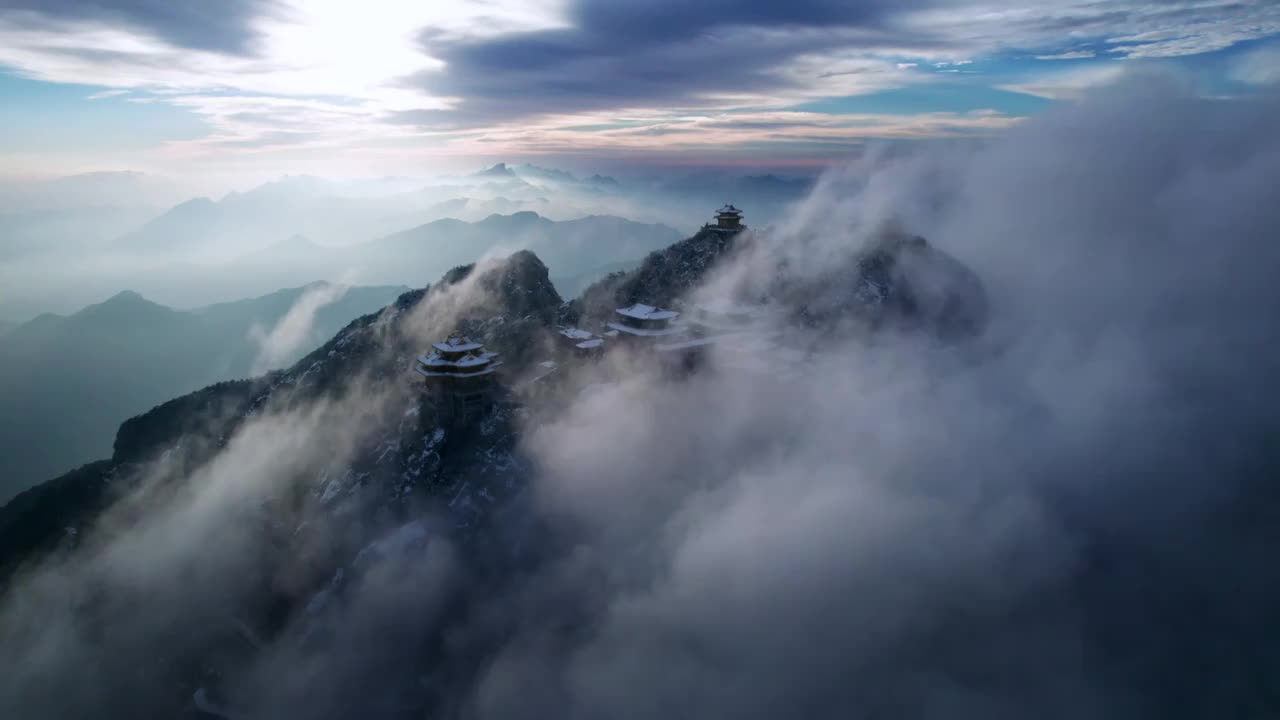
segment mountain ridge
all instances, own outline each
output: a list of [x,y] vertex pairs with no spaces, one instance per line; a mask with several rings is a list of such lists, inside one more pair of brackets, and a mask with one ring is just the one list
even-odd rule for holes
[[[554,345],[557,324],[610,309],[619,297],[636,297],[666,305],[705,279],[723,262],[759,248],[752,235],[703,231],[647,256],[636,270],[617,274],[567,304],[554,288],[546,264],[532,251],[455,267],[432,285],[400,294],[390,305],[351,321],[324,343],[287,368],[252,379],[220,383],[162,403],[119,424],[110,459],[91,463],[26,491],[0,509],[0,589],[24,565],[126,532],[129,525],[103,524],[107,511],[141,490],[178,494],[217,459],[281,417],[300,419],[316,411],[358,416],[350,437],[301,436],[324,447],[351,444],[350,452],[331,450],[298,465],[284,457],[273,486],[217,527],[219,537],[245,544],[243,552],[263,553],[265,575],[218,581],[194,567],[189,575],[202,606],[151,640],[177,655],[150,676],[146,695],[127,698],[138,710],[175,712],[188,705],[193,692],[222,700],[229,689],[216,679],[255,659],[257,642],[246,646],[244,633],[273,642],[333,635],[324,608],[363,583],[369,556],[423,551],[424,536],[444,538],[461,565],[500,588],[530,522],[523,510],[533,463],[521,448],[523,433],[536,419],[517,387],[503,383],[485,415],[464,425],[446,420],[423,396],[409,369],[413,358],[432,341],[459,331],[499,353],[514,378],[543,362]],[[412,677],[450,651],[433,644],[412,657]],[[416,691],[414,708],[431,708],[431,692]],[[847,282],[860,284],[859,261],[849,262]],[[75,697],[54,697],[45,701],[74,710]],[[125,504],[126,518],[144,511]],[[881,252],[899,252],[908,245],[896,245]],[[100,651],[112,653],[110,639]]]
[[306,335],[289,340],[303,343],[316,334],[327,337],[338,321],[383,305],[406,288],[393,286],[344,288],[325,283],[289,288],[252,298],[181,310],[150,301],[135,291],[124,291],[65,316],[46,314],[15,328],[0,341],[0,464],[7,469],[0,493],[6,496],[48,476],[48,470],[88,461],[110,442],[111,432],[143,402],[161,400],[185,389],[196,389],[212,381],[247,375],[272,341],[269,332],[309,293],[333,291],[305,322],[311,328]]

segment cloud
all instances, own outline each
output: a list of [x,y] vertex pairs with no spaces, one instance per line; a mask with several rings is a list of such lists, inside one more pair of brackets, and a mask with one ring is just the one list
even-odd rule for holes
[[1238,43],[1264,38],[1280,32],[1280,11],[1273,6],[1268,8],[1252,8],[1240,11],[1247,14],[1248,19],[1244,22],[1222,18],[1203,19],[1190,15],[1186,23],[1138,32],[1130,35],[1109,37],[1106,41],[1114,46],[1108,52],[1119,53],[1128,58],[1156,58],[1189,56],[1226,49]]
[[116,89],[118,90],[107,90],[94,93],[85,98],[89,100],[99,100],[128,94],[129,90]]
[[1068,60],[1092,58],[1096,56],[1096,53],[1092,51],[1071,51],[1049,55],[1037,55],[1035,59],[1042,60]]
[[1255,49],[1243,55],[1234,62],[1229,73],[1232,79],[1250,85],[1274,85],[1280,82],[1280,47],[1268,46]]
[[[331,658],[303,660],[312,645],[292,634],[276,643],[261,622],[265,608],[252,599],[265,579],[282,600],[308,591],[331,553],[353,551],[338,537],[367,500],[356,492],[364,483],[348,471],[355,457],[372,444],[387,443],[387,413],[411,424],[420,402],[407,383],[375,381],[379,366],[407,371],[399,344],[408,340],[415,347],[452,329],[458,310],[491,301],[474,274],[407,309],[389,308],[376,319],[362,361],[344,366],[351,371],[318,392],[309,369],[272,378],[274,396],[260,383],[245,397],[193,406],[181,419],[195,429],[157,459],[121,467],[111,478],[114,495],[103,513],[75,531],[79,551],[31,562],[0,594],[0,665],[8,678],[0,691],[0,713],[9,716],[148,715],[187,712],[194,692],[179,685],[186,670],[155,658],[197,647],[219,647],[244,663],[239,670],[226,666],[226,680],[251,694],[254,680],[281,679],[272,697],[299,690],[323,703],[305,681],[313,665],[332,669]],[[349,603],[343,597],[333,610],[353,643],[388,632],[406,632],[418,622],[433,628],[440,618],[430,606],[457,591],[450,540],[435,536],[423,555],[404,553],[421,549],[419,542],[385,543],[362,560]],[[365,664],[363,652],[350,655],[367,688],[390,681],[391,669]],[[345,510],[326,519],[324,491],[333,485],[350,500]],[[318,602],[293,618],[300,626],[323,605]],[[281,540],[297,552],[282,556],[271,548]],[[67,673],[87,673],[77,682],[68,683]],[[397,524],[374,520],[379,531]]]
[[255,23],[259,18],[281,11],[277,0],[226,0],[215,5],[176,3],[159,0],[10,0],[0,10],[0,16],[21,26],[42,27],[76,26],[125,27],[145,33],[175,47],[240,55],[250,54],[258,34]]
[[[146,159],[158,166],[228,166],[235,157],[254,169],[271,166],[263,158],[310,168],[339,161],[360,167],[379,162],[398,172],[472,152],[479,134],[507,135],[521,124],[558,118],[563,126],[650,116],[664,126],[670,115],[776,109],[819,98],[843,97],[896,88],[947,74],[1002,85],[1013,84],[1004,72],[980,61],[1009,54],[1056,59],[1080,58],[1077,46],[1109,47],[1098,63],[1206,53],[1280,32],[1280,9],[1267,2],[1047,2],[1028,0],[982,5],[938,0],[770,3],[678,3],[666,0],[621,3],[593,0],[482,3],[376,3],[372,6],[292,0],[280,3],[240,0],[228,12],[169,8],[156,2],[22,4],[0,12],[0,64],[29,79],[130,90],[132,101],[171,104],[198,114],[211,128],[206,138],[157,144]],[[223,107],[270,103],[288,113],[282,121],[308,125],[281,132],[269,115],[230,116]],[[505,151],[494,140],[484,139],[486,157]],[[1030,76],[1013,81],[1028,88],[1044,84]]]
[[1073,46],[1082,41],[1107,42],[1118,46],[1107,51],[1121,57],[1167,57],[1191,55],[1216,51],[1243,41],[1265,37],[1280,32],[1280,10],[1268,2],[1152,2],[1148,0],[1124,0],[1109,3],[1081,2],[1052,3],[1014,2],[978,8],[966,5],[937,7],[904,13],[898,27],[907,32],[937,34],[956,46],[972,48],[971,54],[989,53],[996,50],[1062,51],[1064,38]]
[[[440,38],[429,32],[422,41],[427,52],[443,60],[443,68],[419,74],[416,82],[434,95],[459,97],[454,113],[478,120],[591,110],[637,108],[650,105],[714,105],[732,97],[756,99],[819,91],[829,95],[848,94],[862,88],[883,87],[902,80],[895,62],[870,58],[866,53],[887,41],[883,25],[899,6],[885,3],[724,3],[686,4],[649,0],[642,3],[576,3],[570,11],[570,27],[489,38]],[[820,65],[830,79],[846,63],[862,77],[822,83],[807,65]],[[861,53],[841,54],[856,44]]]
[[309,287],[298,297],[290,308],[269,331],[256,323],[250,330],[250,338],[258,344],[258,354],[252,365],[252,374],[259,375],[281,367],[289,360],[297,356],[307,345],[323,339],[314,337],[314,326],[316,315],[323,308],[342,299],[350,286],[324,283]]
[[[832,115],[810,112],[761,110],[737,112],[652,114],[633,127],[620,127],[586,133],[575,130],[582,117],[553,117],[494,127],[473,138],[459,137],[451,143],[458,152],[482,152],[485,142],[527,153],[606,153],[615,157],[654,155],[675,152],[742,152],[743,148],[760,149],[763,144],[773,144],[797,158],[818,146],[840,144],[852,149],[875,139],[915,139],[969,136],[991,133],[1017,122],[1018,118],[990,111],[897,115],[866,113]],[[816,152],[829,153],[829,147]]]
[[[774,242],[793,273],[809,273],[806,255],[819,247],[838,257],[881,219],[893,216],[974,265],[991,291],[995,316],[985,348],[970,356],[897,337],[846,346],[828,338],[827,352],[807,361],[785,354],[764,358],[764,373],[741,377],[728,368],[672,386],[640,372],[580,397],[557,422],[534,428],[529,443],[543,471],[536,489],[539,505],[570,549],[492,600],[482,617],[509,617],[466,706],[473,717],[848,716],[879,711],[912,717],[1167,716],[1190,700],[1267,707],[1265,686],[1236,684],[1240,672],[1268,672],[1275,660],[1245,661],[1219,638],[1261,649],[1278,576],[1264,552],[1276,530],[1260,513],[1240,522],[1241,506],[1266,501],[1280,413],[1254,391],[1278,361],[1275,330],[1255,313],[1277,300],[1270,275],[1280,252],[1271,240],[1280,212],[1260,200],[1280,175],[1280,144],[1267,126],[1280,98],[1238,104],[1198,100],[1173,83],[1137,78],[1031,120],[990,143],[875,156],[828,176]],[[1247,576],[1271,590],[1247,597],[1234,584]],[[1207,656],[1232,669],[1196,670]],[[1196,677],[1185,691],[1168,678]]]
[[1013,83],[1000,85],[999,89],[1022,93],[1057,100],[1077,99],[1088,89],[1112,83],[1125,74],[1125,69],[1115,65],[1098,65],[1077,68],[1039,75]]

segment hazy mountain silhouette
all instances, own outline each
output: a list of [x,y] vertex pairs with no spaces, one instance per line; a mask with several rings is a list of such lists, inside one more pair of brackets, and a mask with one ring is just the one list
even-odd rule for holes
[[533,212],[525,211],[504,215],[496,213],[474,223],[448,217],[363,243],[344,247],[328,247],[293,238],[259,253],[245,255],[227,267],[228,275],[243,279],[259,276],[266,278],[303,269],[314,277],[341,278],[345,273],[359,283],[421,285],[455,266],[470,263],[488,254],[506,255],[523,248],[534,252],[565,278],[640,258],[681,238],[680,232],[666,225],[639,223],[613,216],[592,216],[566,221],[554,221]]
[[259,362],[271,332],[307,292],[328,292],[337,299],[316,308],[313,316],[294,319],[303,324],[291,353],[286,346],[282,358],[287,363],[313,348],[353,318],[385,305],[404,289],[399,287],[354,287],[342,293],[323,283],[280,291],[260,297],[182,312],[148,300],[129,290],[68,316],[42,315],[0,337],[0,468],[0,496],[5,498],[46,477],[104,454],[109,449],[115,427],[124,419],[174,395],[190,391],[215,381],[248,376]]

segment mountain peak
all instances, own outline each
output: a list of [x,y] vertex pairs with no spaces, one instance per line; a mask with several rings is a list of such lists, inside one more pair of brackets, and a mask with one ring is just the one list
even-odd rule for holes
[[138,292],[131,290],[123,290],[109,298],[104,303],[146,302],[145,298]]
[[85,310],[96,308],[110,307],[121,308],[140,308],[149,307],[164,308],[164,306],[149,300],[136,291],[130,290],[123,290],[110,297],[101,303],[87,307]]
[[478,177],[491,177],[516,178],[516,173],[503,162],[499,162],[488,168],[474,174]]
[[481,287],[488,291],[487,296],[496,300],[501,311],[514,317],[535,316],[540,317],[546,322],[550,322],[563,301],[550,280],[547,267],[535,253],[527,249],[517,251],[504,258],[455,267],[443,276],[440,284],[449,285],[458,283],[476,272],[480,273],[477,278]]
[[70,318],[82,320],[87,319],[95,322],[151,320],[163,315],[169,315],[178,312],[173,309],[147,299],[136,291],[124,290],[97,304],[88,306],[73,314]]
[[540,222],[552,222],[533,211],[523,210],[508,214],[494,213],[479,221],[476,225],[510,227]]
[[548,180],[565,183],[574,183],[578,180],[573,174],[563,170],[552,168],[547,168],[527,163],[517,167],[515,171],[517,175],[522,175],[538,179]]
[[204,196],[198,196],[173,206],[169,212],[210,207],[216,205],[215,201],[208,197]]

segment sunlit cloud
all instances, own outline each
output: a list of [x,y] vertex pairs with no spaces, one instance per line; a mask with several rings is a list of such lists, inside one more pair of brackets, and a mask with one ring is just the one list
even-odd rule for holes
[[[649,0],[623,5],[587,0],[493,1],[484,4],[239,0],[217,13],[147,4],[18,3],[0,10],[0,69],[31,80],[102,88],[84,96],[95,101],[150,103],[177,108],[199,118],[209,129],[200,139],[157,139],[149,156],[157,162],[230,161],[217,153],[247,156],[340,152],[344,156],[411,156],[545,152],[578,142],[579,149],[637,151],[658,135],[699,148],[761,141],[765,130],[680,121],[680,114],[707,116],[781,110],[813,100],[867,95],[949,79],[1060,100],[1074,97],[1081,88],[1114,78],[1122,60],[1198,55],[1280,34],[1280,6],[1262,2],[1040,2],[1036,0],[962,4],[854,2],[844,4],[747,2],[728,7]],[[773,133],[769,142],[820,138],[919,137],[921,132],[978,132],[1010,121],[956,115],[952,107],[924,107],[916,118],[884,119],[873,134],[858,122],[811,113]],[[649,125],[648,130],[576,131],[575,127],[618,123]],[[1089,62],[1079,74],[1063,75],[1050,60]],[[998,68],[985,61],[1013,53],[1027,66]],[[1017,115],[1004,106],[996,114]]]
[[1031,79],[1000,85],[1001,89],[1057,100],[1064,100],[1078,98],[1089,88],[1113,82],[1123,74],[1125,68],[1117,65],[1100,65],[1050,73]]
[[1235,62],[1229,74],[1233,80],[1251,85],[1267,85],[1280,84],[1280,47],[1262,47],[1248,53]]

